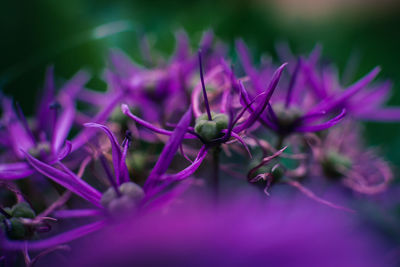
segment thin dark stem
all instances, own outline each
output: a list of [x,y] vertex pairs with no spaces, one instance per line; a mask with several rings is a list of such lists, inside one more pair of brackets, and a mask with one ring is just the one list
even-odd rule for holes
[[121,192],[119,191],[118,186],[112,174],[107,161],[103,154],[100,154],[99,158],[100,160],[100,162],[104,169],[106,173],[106,175],[110,183],[114,189],[118,197],[122,196],[121,195]]
[[205,106],[207,112],[208,120],[212,121],[212,117],[209,105],[209,103],[206,91],[203,74],[202,59],[201,52],[201,48],[198,53],[199,63],[200,71],[200,75],[202,87],[204,100]]
[[219,170],[220,156],[220,152],[221,148],[218,144],[213,150],[213,159],[212,157],[213,165],[212,184],[213,193],[215,198],[215,201],[217,201],[219,197]]

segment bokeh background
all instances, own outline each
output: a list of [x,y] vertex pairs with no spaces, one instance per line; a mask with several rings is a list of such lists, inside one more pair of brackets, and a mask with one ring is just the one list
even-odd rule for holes
[[[107,53],[110,48],[118,47],[134,58],[139,59],[138,38],[147,33],[156,48],[167,54],[173,52],[174,42],[174,32],[180,29],[186,30],[191,38],[194,48],[203,30],[213,29],[217,36],[232,46],[235,39],[241,37],[249,44],[255,57],[264,51],[276,56],[274,47],[278,41],[287,41],[296,53],[307,53],[318,43],[323,45],[323,55],[328,59],[337,63],[340,71],[345,69],[349,58],[354,58],[360,63],[353,78],[358,78],[378,64],[383,68],[379,78],[389,78],[393,81],[394,87],[390,105],[400,105],[400,54],[398,50],[400,46],[400,5],[394,0],[373,1],[369,0],[276,0],[272,1],[260,0],[239,0],[171,1],[85,0],[56,1],[52,0],[16,0],[1,2],[0,15],[0,87],[3,92],[14,97],[21,105],[26,113],[32,112],[37,92],[42,87],[44,72],[48,65],[54,64],[57,77],[61,80],[68,78],[81,68],[89,69],[94,76],[89,86],[95,89],[104,89],[106,85],[101,82],[101,74],[106,64]],[[387,158],[396,166],[400,166],[400,124],[383,124],[367,123],[367,139],[370,144],[379,146]]]

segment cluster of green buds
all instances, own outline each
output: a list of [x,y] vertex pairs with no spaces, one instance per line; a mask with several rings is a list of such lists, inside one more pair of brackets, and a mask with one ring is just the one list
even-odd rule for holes
[[214,139],[221,137],[221,131],[225,129],[227,129],[229,120],[227,115],[222,113],[217,113],[211,112],[211,117],[213,118],[209,121],[207,113],[205,113],[200,116],[196,119],[195,127],[194,128],[196,133],[206,141],[211,141]]
[[101,204],[113,215],[117,215],[125,212],[131,210],[137,209],[141,201],[144,197],[144,191],[140,186],[135,183],[131,182],[127,182],[122,184],[118,187],[118,191],[111,187],[106,190],[103,194],[101,200]]
[[6,214],[0,213],[0,229],[5,232],[8,238],[16,240],[22,240],[27,239],[33,235],[33,229],[23,223],[22,219],[34,219],[36,215],[35,213],[28,203],[24,202],[20,202],[11,207],[12,208],[7,207],[2,211]]

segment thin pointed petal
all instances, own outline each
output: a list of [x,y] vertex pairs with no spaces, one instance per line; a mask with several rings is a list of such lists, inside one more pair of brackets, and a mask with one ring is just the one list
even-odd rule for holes
[[106,220],[102,220],[96,222],[85,225],[52,237],[43,240],[35,241],[17,241],[1,240],[1,247],[8,250],[18,250],[23,249],[27,247],[28,249],[33,251],[42,250],[51,247],[70,242],[79,238],[87,235],[91,233],[99,230],[106,226]]
[[254,124],[258,119],[267,106],[272,95],[279,81],[284,68],[288,64],[286,63],[285,63],[279,67],[274,74],[264,96],[263,97],[260,104],[255,108],[254,112],[252,112],[248,119],[242,124],[236,127],[235,127],[234,131],[237,133],[242,131],[248,128]]
[[16,163],[6,163],[0,164],[0,180],[12,180],[16,179],[25,178],[33,174],[35,172],[34,171],[29,165],[24,162],[20,162]]
[[70,173],[68,174],[53,167],[45,163],[40,161],[28,154],[29,153],[24,152],[26,158],[30,165],[43,175],[47,177],[71,191],[99,207],[101,207],[100,201],[101,197],[101,193],[89,185],[78,177],[74,176]]
[[60,117],[57,120],[56,127],[55,125],[52,141],[52,151],[56,154],[67,137],[70,130],[72,126],[75,116],[75,108],[72,102],[68,101],[64,110]]
[[176,153],[182,141],[191,121],[192,117],[192,109],[191,106],[183,116],[169,139],[162,152],[157,162],[149,176],[149,177],[145,184],[145,188],[152,184],[160,178],[160,176],[164,174],[172,161],[174,156]]
[[344,117],[346,115],[346,111],[344,108],[341,113],[339,115],[324,123],[316,125],[310,125],[300,126],[295,129],[295,131],[300,132],[314,132],[324,130],[329,128],[335,125],[341,121]]
[[354,210],[338,205],[326,200],[319,197],[312,192],[312,191],[305,187],[303,185],[296,181],[287,181],[286,183],[294,187],[311,199],[335,209],[338,209],[353,213],[355,212]]

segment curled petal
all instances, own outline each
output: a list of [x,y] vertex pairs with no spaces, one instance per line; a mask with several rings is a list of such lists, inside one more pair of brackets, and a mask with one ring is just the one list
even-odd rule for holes
[[72,144],[71,142],[67,140],[65,143],[64,147],[61,149],[57,156],[57,160],[60,161],[62,160],[69,155],[72,149]]
[[[150,130],[157,133],[165,135],[171,136],[173,132],[168,130],[167,130],[157,127],[146,121],[141,119],[133,114],[131,112],[128,106],[129,105],[123,104],[121,106],[122,112],[137,123]],[[189,133],[190,134],[185,134],[184,138],[187,139],[191,139],[198,138],[194,135]]]
[[87,127],[91,127],[101,129],[108,137],[110,141],[112,148],[112,155],[113,165],[115,173],[116,179],[116,183],[118,184],[122,183],[120,182],[121,174],[120,167],[122,156],[122,152],[119,144],[118,143],[116,138],[112,132],[105,126],[100,124],[94,123],[85,123],[84,126]]

